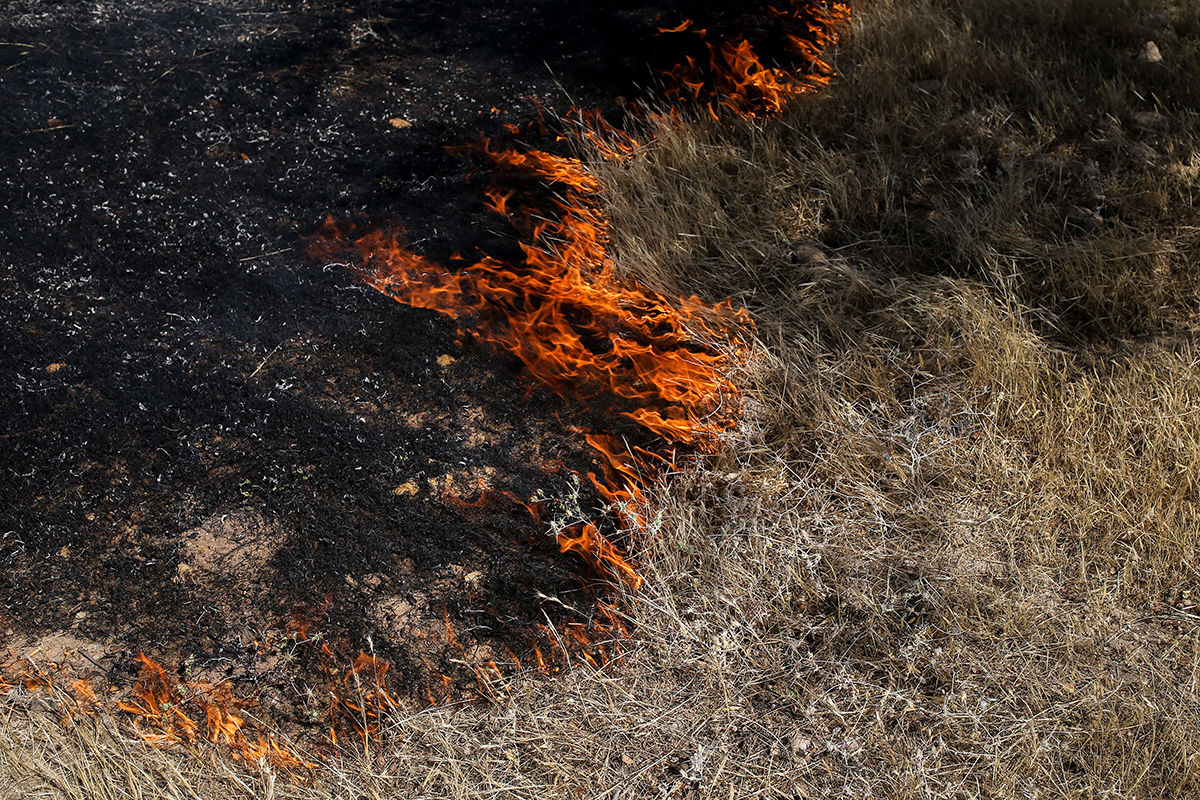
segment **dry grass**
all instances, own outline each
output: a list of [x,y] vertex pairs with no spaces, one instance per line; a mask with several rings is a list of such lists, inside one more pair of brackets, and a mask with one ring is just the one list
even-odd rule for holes
[[[862,7],[838,61],[844,80],[767,126],[657,125],[655,146],[629,164],[596,163],[607,184],[619,263],[636,277],[670,292],[739,299],[758,316],[760,343],[737,377],[747,396],[746,420],[723,454],[681,471],[658,490],[659,522],[638,541],[648,587],[624,603],[634,634],[621,663],[556,677],[517,676],[508,700],[492,706],[418,711],[397,720],[365,753],[344,753],[305,785],[204,752],[151,751],[102,720],[65,732],[44,716],[11,706],[0,743],[0,782],[15,797],[317,798],[954,797],[1182,798],[1200,796],[1200,561],[1200,362],[1194,331],[1200,290],[1200,215],[1194,201],[1200,167],[1200,9],[1192,2],[1167,7],[1173,30],[1154,29],[1155,4],[1121,0],[881,0]],[[1163,65],[1133,60],[1147,38],[1159,42]]]

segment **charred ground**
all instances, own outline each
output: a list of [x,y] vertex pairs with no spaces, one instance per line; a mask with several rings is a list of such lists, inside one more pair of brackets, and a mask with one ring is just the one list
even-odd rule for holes
[[535,115],[536,107],[613,101],[653,75],[638,48],[652,39],[657,8],[604,4],[512,3],[9,3],[0,30],[1,163],[0,288],[0,517],[4,632],[11,656],[34,655],[110,681],[128,682],[139,649],[179,669],[275,688],[279,710],[302,718],[303,663],[276,658],[303,631],[318,633],[348,658],[368,646],[392,663],[406,688],[423,693],[432,672],[454,673],[454,651],[439,637],[447,622],[481,658],[528,647],[533,624],[576,617],[547,596],[578,605],[587,577],[517,505],[463,513],[454,498],[475,499],[479,482],[517,495],[570,492],[569,470],[588,469],[590,457],[566,429],[573,411],[522,381],[515,363],[474,345],[460,346],[454,325],[357,287],[343,270],[303,261],[302,240],[326,215],[404,218],[415,242],[437,255],[498,241],[479,209],[481,178],[467,179],[468,165],[443,150]]

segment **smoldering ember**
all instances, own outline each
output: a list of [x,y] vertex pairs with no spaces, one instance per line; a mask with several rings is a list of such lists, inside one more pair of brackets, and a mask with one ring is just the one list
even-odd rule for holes
[[[546,119],[583,108],[620,110],[651,91],[703,79],[669,34],[696,39],[693,18],[734,25],[738,15],[699,3],[688,9],[640,4],[394,4],[146,3],[93,4],[9,3],[5,34],[5,338],[4,626],[13,662],[116,690],[143,678],[128,712],[148,716],[156,678],[169,696],[166,676],[254,697],[255,709],[295,724],[318,722],[338,733],[346,676],[370,667],[370,682],[433,702],[489,694],[506,672],[608,658],[620,625],[603,600],[605,580],[638,580],[602,531],[605,501],[631,500],[639,479],[632,455],[661,439],[694,446],[699,434],[683,430],[734,393],[711,369],[723,358],[678,330],[661,339],[671,306],[642,291],[643,323],[621,319],[631,301],[617,289],[603,313],[570,285],[552,315],[587,339],[607,336],[567,317],[594,314],[602,326],[643,326],[624,334],[642,354],[580,338],[578,359],[608,358],[608,387],[538,357],[463,339],[482,332],[391,301],[355,282],[354,256],[336,249],[341,225],[399,231],[431,257],[450,263],[462,253],[520,255],[492,211],[516,191],[451,149],[503,137],[495,152],[555,144]],[[604,269],[603,220],[588,218],[588,248],[562,251],[563,269]],[[528,215],[540,213],[560,175],[534,169],[524,179]],[[583,224],[569,214],[552,233],[557,243]],[[694,397],[653,386],[654,370]],[[532,294],[520,302],[524,313],[549,302]],[[646,397],[624,394],[649,379]]]

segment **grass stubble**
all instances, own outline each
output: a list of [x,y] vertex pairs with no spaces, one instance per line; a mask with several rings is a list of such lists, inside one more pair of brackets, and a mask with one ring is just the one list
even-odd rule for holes
[[[1129,0],[879,0],[861,5],[835,59],[842,78],[767,123],[647,122],[655,143],[629,162],[591,161],[606,187],[616,263],[629,275],[665,292],[742,303],[755,315],[759,338],[735,377],[745,396],[745,418],[719,454],[683,467],[654,491],[656,518],[633,542],[646,585],[622,601],[632,633],[619,664],[513,678],[502,702],[399,713],[366,747],[344,751],[303,782],[207,749],[154,750],[108,719],[84,719],[68,729],[16,692],[0,718],[0,797],[111,798],[642,798],[867,797],[1180,798],[1200,796],[1200,477],[1200,351],[1195,340],[1200,281],[1200,5]],[[1163,62],[1138,60],[1145,41],[1157,42]]]

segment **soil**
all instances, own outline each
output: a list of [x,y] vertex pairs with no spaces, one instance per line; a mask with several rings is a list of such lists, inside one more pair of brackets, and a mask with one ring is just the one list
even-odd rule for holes
[[569,493],[571,471],[591,469],[591,457],[569,428],[581,413],[524,381],[516,362],[461,339],[452,321],[399,305],[354,283],[343,268],[304,260],[303,241],[326,217],[403,218],[415,245],[434,255],[495,245],[495,224],[480,211],[481,179],[444,149],[534,118],[539,107],[614,106],[650,82],[656,16],[697,10],[618,2],[268,2],[264,0],[81,2],[0,1],[0,406],[0,615],[8,656],[62,664],[102,685],[129,686],[141,650],[180,676],[228,679],[282,718],[313,723],[310,689],[321,679],[316,657],[294,657],[299,643],[321,641],[347,664],[363,649],[390,661],[393,691],[426,698],[434,678],[475,685],[462,653],[503,654],[509,664],[529,653],[544,623],[587,622],[596,588],[580,561],[564,554],[522,507],[500,498],[469,507],[483,485],[519,496]]

